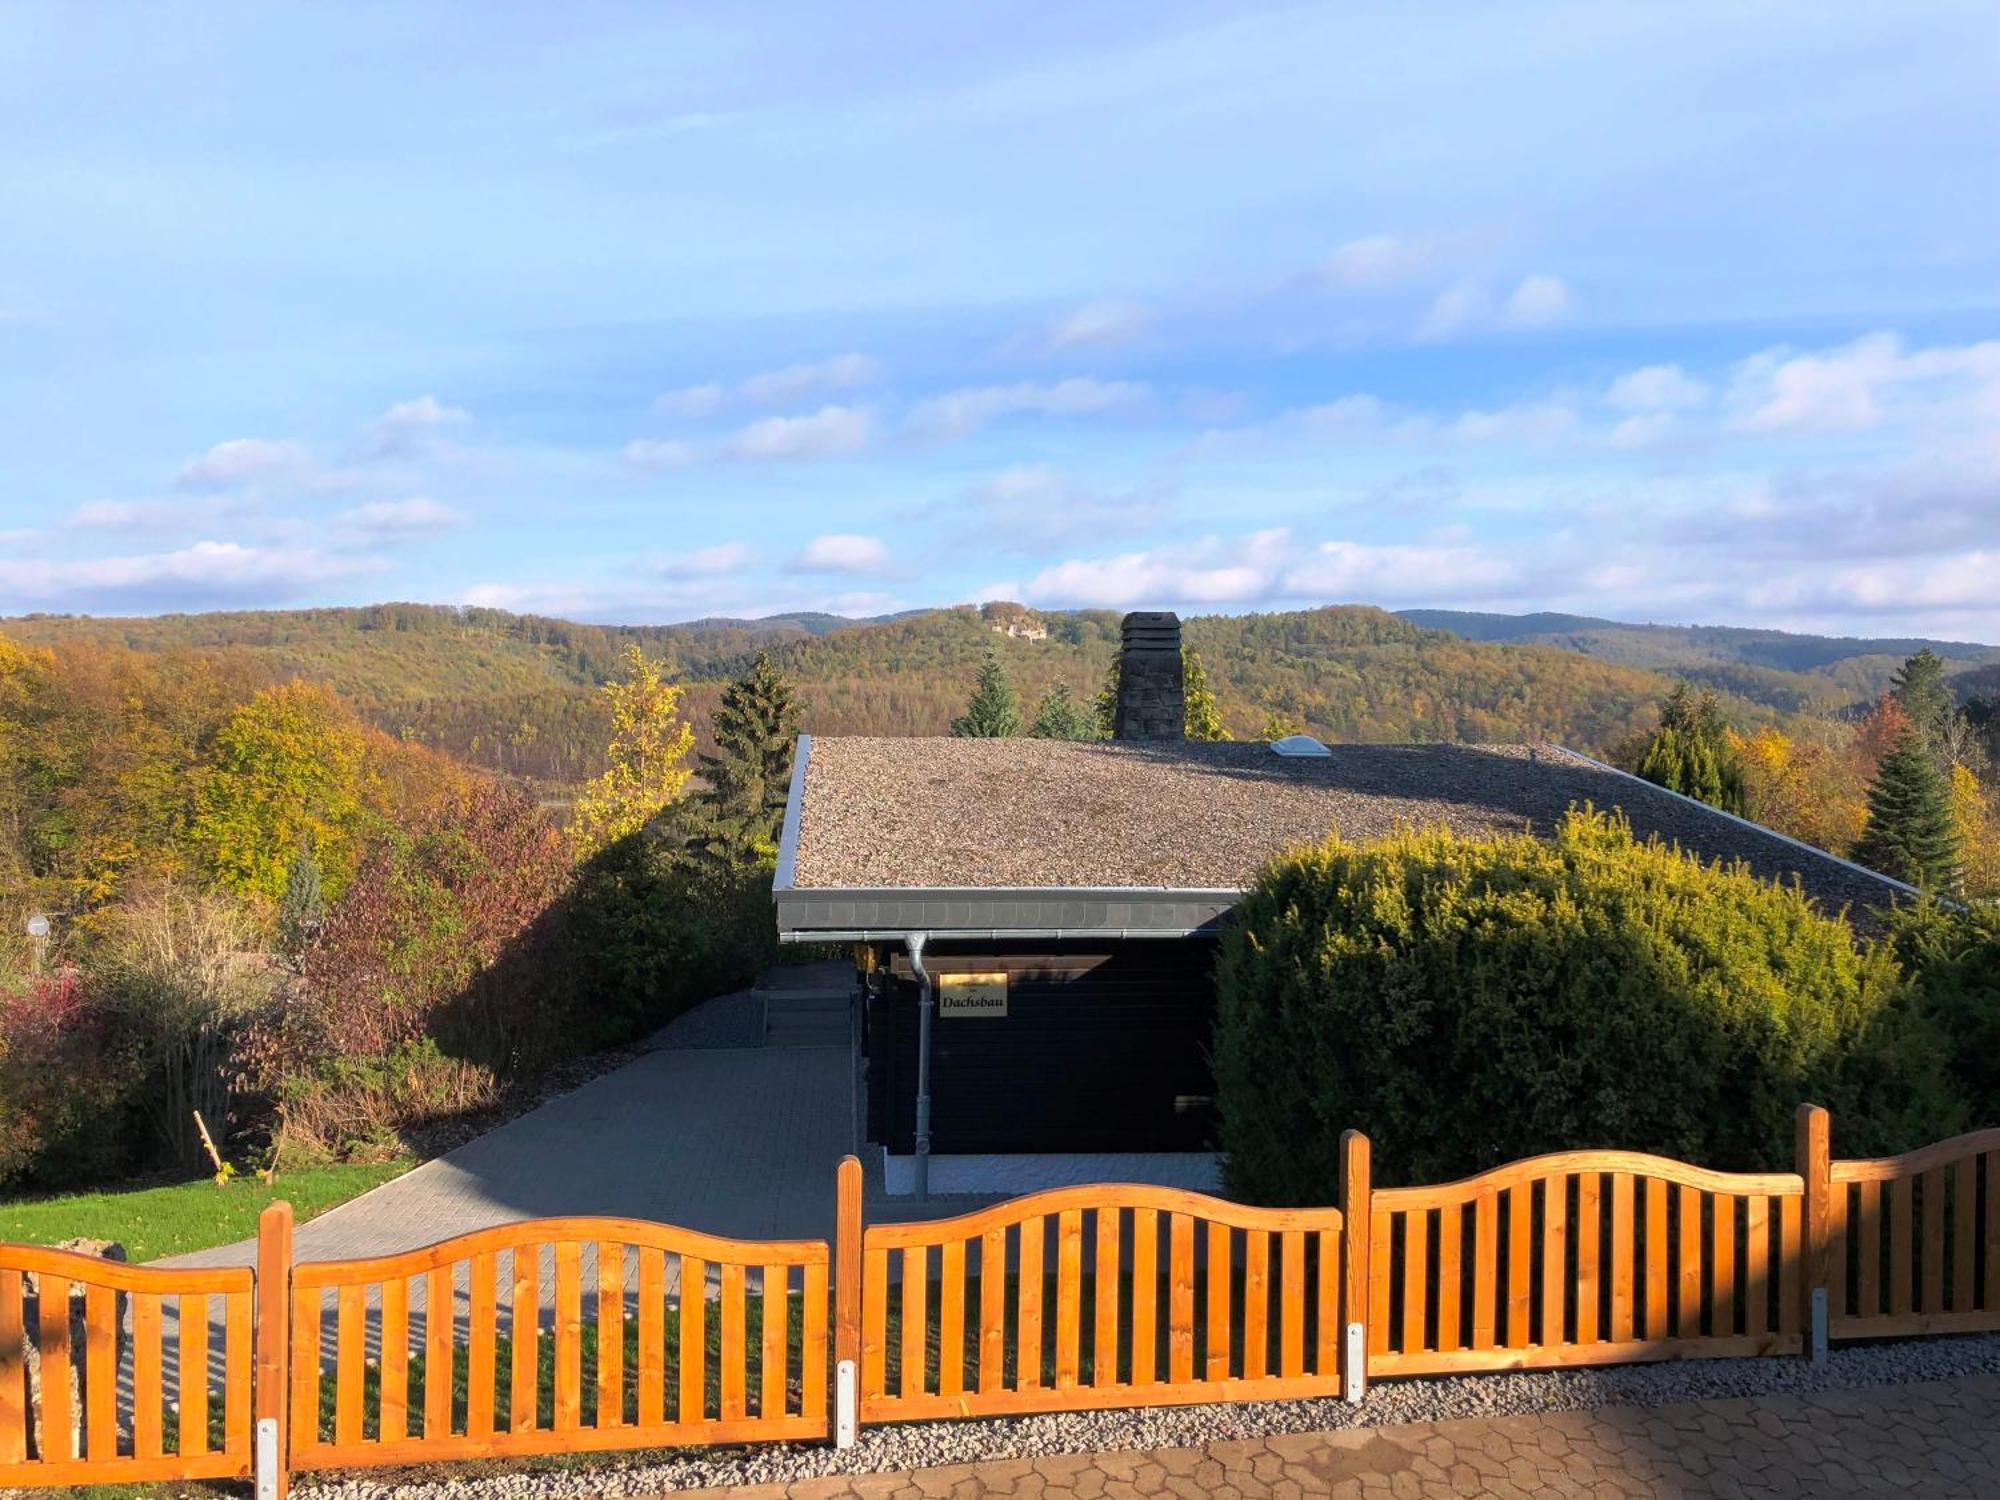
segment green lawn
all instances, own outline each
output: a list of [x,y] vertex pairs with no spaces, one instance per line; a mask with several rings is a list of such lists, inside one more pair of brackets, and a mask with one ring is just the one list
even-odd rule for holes
[[0,1241],[45,1245],[80,1236],[122,1242],[131,1261],[141,1262],[226,1244],[254,1236],[260,1211],[276,1198],[291,1202],[301,1223],[410,1169],[414,1160],[402,1159],[387,1162],[323,1167],[282,1173],[274,1189],[251,1176],[234,1179],[221,1189],[208,1179],[167,1187],[74,1194],[41,1199],[0,1202]]

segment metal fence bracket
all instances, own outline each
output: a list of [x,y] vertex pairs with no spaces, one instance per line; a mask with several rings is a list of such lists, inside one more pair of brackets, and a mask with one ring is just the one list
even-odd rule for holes
[[1345,1348],[1343,1365],[1344,1383],[1344,1398],[1348,1404],[1359,1404],[1363,1398],[1366,1383],[1365,1342],[1363,1325],[1359,1322],[1349,1322],[1345,1329]]
[[835,1445],[837,1449],[850,1449],[856,1443],[857,1423],[857,1383],[855,1362],[849,1358],[839,1361],[836,1370],[836,1412]]
[[1828,1288],[1817,1287],[1812,1290],[1811,1313],[1811,1348],[1812,1360],[1815,1366],[1822,1367],[1827,1363],[1829,1350],[1829,1303]]
[[278,1421],[271,1416],[257,1420],[255,1432],[255,1500],[275,1500],[279,1493],[278,1442]]

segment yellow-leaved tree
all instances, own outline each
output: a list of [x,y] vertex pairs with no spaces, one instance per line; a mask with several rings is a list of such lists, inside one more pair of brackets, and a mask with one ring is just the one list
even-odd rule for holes
[[329,900],[344,890],[354,871],[364,810],[364,737],[361,724],[327,687],[295,680],[267,688],[236,709],[217,736],[197,794],[193,840],[218,882],[242,894],[277,901],[284,891],[289,867],[302,848],[313,852]]
[[1951,771],[1950,798],[1954,823],[1958,830],[1962,854],[1964,894],[1978,899],[2000,895],[2000,810],[1991,808],[1974,772],[1962,763],[1954,763]]
[[692,773],[685,763],[694,745],[694,732],[681,715],[682,687],[666,680],[664,663],[647,657],[637,646],[628,646],[625,655],[628,676],[603,688],[612,710],[613,734],[608,750],[609,768],[583,788],[574,807],[571,830],[580,854],[587,855],[636,832],[681,794]]

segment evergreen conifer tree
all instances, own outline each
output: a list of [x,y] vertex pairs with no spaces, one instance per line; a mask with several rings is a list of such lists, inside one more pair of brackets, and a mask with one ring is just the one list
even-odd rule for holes
[[760,652],[748,672],[725,689],[710,719],[717,752],[697,758],[706,787],[699,799],[701,816],[694,841],[701,852],[724,865],[740,867],[774,859],[784,813],[800,715],[794,690],[765,652]]
[[1687,681],[1678,682],[1661,707],[1659,727],[1641,757],[1637,773],[1648,781],[1739,815],[1744,811],[1744,780],[1741,766],[1730,746],[1727,727],[1714,689],[1705,687],[1698,695]]
[[1934,748],[1941,741],[1956,710],[1951,692],[1944,682],[1944,661],[1929,648],[1924,647],[1904,661],[1892,676],[1890,690],[1920,732]]
[[1019,733],[1021,728],[1018,701],[997,650],[989,646],[980,667],[974,691],[965,713],[952,722],[951,732],[954,736],[971,738],[1010,737]]
[[326,908],[320,871],[311,840],[303,840],[288,866],[279,911],[279,933],[282,950],[294,958],[308,947],[324,923]]
[[1852,851],[1855,861],[1931,892],[1949,894],[1957,889],[1962,849],[1952,811],[1949,788],[1939,772],[1918,729],[1907,730],[1881,763],[1867,793],[1868,819],[1862,836]]
[[1075,741],[1097,738],[1095,716],[1076,703],[1067,684],[1058,682],[1050,688],[1039,703],[1035,716],[1027,731],[1028,737]]

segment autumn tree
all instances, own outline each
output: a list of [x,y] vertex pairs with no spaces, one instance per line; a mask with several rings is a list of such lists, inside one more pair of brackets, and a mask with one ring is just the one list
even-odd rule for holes
[[1883,760],[1868,790],[1868,824],[1853,851],[1855,861],[1928,891],[1950,893],[1958,887],[1961,854],[1958,830],[1954,822],[1949,787],[1938,771],[1919,731],[1911,728]]
[[1231,740],[1232,736],[1223,723],[1218,702],[1200,657],[1193,651],[1183,648],[1184,703],[1184,733],[1187,740],[1210,742]]
[[998,651],[989,646],[982,661],[972,696],[965,711],[950,726],[954,737],[975,738],[1009,737],[1019,733],[1021,727],[1018,700]]
[[649,657],[636,644],[625,649],[626,678],[606,684],[603,690],[610,707],[613,733],[607,752],[608,768],[583,788],[576,801],[571,826],[579,850],[588,853],[637,832],[681,795],[693,771],[684,763],[694,746],[694,733],[681,714],[682,687],[666,680],[664,663]]
[[282,897],[292,859],[303,843],[311,842],[329,893],[337,896],[351,876],[357,856],[358,827],[362,810],[363,737],[359,724],[327,688],[297,680],[262,690],[233,714],[218,735],[197,796],[199,815],[192,835],[214,878],[229,889],[275,903]]
[[1728,728],[1713,688],[1705,688],[1698,694],[1686,680],[1677,683],[1661,706],[1659,724],[1639,761],[1638,774],[1648,781],[1730,812],[1741,813],[1744,803],[1743,776],[1729,743]]
[[710,719],[717,752],[697,757],[705,787],[700,796],[694,846],[707,857],[731,866],[767,864],[775,858],[799,728],[800,708],[790,683],[776,668],[767,652],[759,652],[750,670],[727,687]]

